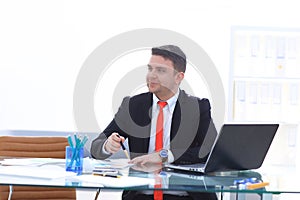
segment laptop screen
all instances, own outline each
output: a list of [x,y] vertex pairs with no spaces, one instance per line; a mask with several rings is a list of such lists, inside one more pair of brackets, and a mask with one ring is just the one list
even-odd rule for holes
[[233,170],[240,170],[255,169],[259,168],[262,164],[278,128],[279,124],[225,124],[222,128],[214,146],[206,164],[205,171],[206,172],[226,171]]

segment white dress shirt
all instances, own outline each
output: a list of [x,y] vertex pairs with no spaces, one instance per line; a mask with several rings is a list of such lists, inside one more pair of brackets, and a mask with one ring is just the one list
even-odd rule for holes
[[[172,118],[175,107],[179,94],[179,89],[178,89],[175,95],[166,101],[167,105],[163,108],[163,114],[164,118],[163,125],[163,149],[167,149],[168,151],[168,162],[170,163],[174,161],[174,157],[171,151],[170,150],[170,135],[172,120]],[[161,101],[155,96],[157,95],[153,95],[152,114],[151,124],[150,139],[148,153],[152,153],[155,152],[156,129],[157,119],[159,112],[160,108],[157,101]]]

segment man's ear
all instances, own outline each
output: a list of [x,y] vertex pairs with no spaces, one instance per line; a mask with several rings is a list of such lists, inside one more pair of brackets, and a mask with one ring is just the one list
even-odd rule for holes
[[178,85],[179,85],[184,78],[184,72],[178,72],[176,76],[176,80],[175,80]]

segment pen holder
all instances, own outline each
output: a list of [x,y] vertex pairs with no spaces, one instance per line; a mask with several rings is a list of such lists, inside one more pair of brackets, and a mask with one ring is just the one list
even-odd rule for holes
[[83,147],[79,148],[67,146],[66,149],[65,159],[66,161],[66,171],[70,171],[74,172],[78,174],[82,174],[83,166],[83,158],[84,152]]

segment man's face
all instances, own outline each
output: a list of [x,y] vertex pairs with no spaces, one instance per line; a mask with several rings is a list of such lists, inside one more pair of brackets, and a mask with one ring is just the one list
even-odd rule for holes
[[152,56],[148,65],[148,72],[146,77],[147,85],[149,89],[149,92],[156,94],[156,96],[162,100],[166,100],[171,97],[176,93],[180,83],[184,76],[184,72],[177,72],[174,68],[173,62],[172,61],[161,56],[156,55],[152,55]]

